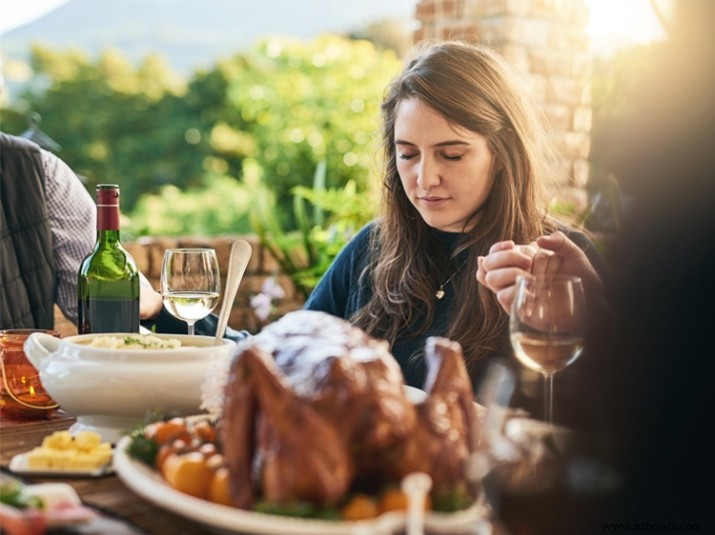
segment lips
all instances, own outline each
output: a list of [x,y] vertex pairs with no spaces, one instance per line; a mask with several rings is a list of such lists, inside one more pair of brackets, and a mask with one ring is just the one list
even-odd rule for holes
[[444,203],[449,199],[442,197],[431,196],[429,197],[419,197],[418,200],[423,204],[430,206],[435,206]]

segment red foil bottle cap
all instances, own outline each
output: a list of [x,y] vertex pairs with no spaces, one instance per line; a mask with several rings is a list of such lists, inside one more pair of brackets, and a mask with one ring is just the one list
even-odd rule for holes
[[97,230],[119,230],[119,189],[118,185],[99,184],[96,189],[97,207]]
[[113,185],[101,184],[96,187],[96,192],[97,204],[101,206],[102,205],[119,206],[119,189],[118,185]]

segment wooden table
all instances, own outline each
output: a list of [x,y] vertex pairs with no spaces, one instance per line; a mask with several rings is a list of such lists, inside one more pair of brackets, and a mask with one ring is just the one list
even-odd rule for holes
[[[50,481],[60,481],[70,484],[77,492],[85,505],[98,510],[100,514],[115,518],[128,524],[121,533],[143,535],[205,535],[210,530],[205,526],[155,506],[128,489],[115,474],[96,478],[84,478],[80,477],[66,478],[27,477],[23,475],[21,479],[28,483],[36,483]],[[45,420],[21,421],[10,419],[0,414],[0,464],[6,471],[13,456],[18,453],[23,453],[41,444],[43,438],[55,431],[68,429],[74,422],[74,418],[60,412]],[[98,522],[98,531],[92,531],[90,525],[84,533],[96,533],[96,535],[110,535],[102,531]]]

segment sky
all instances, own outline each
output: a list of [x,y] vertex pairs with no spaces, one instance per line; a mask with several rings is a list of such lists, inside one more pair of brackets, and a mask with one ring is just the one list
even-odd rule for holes
[[[591,14],[587,30],[591,35],[594,46],[607,48],[622,44],[639,43],[662,37],[662,30],[649,5],[649,0],[586,0]],[[33,21],[67,2],[69,0],[0,0],[0,34]],[[668,0],[657,0],[660,5],[667,7]]]
[[33,21],[55,9],[69,0],[0,0],[0,34]]

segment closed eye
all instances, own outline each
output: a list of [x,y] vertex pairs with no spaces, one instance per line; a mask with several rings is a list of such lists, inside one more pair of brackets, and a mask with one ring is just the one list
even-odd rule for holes
[[405,160],[409,160],[415,157],[417,155],[413,154],[409,154],[405,153],[406,154],[400,154],[399,157],[400,159]]
[[446,159],[446,160],[453,161],[460,161],[463,157],[463,155],[461,154],[457,155],[453,155],[445,154],[443,152],[442,157]]

